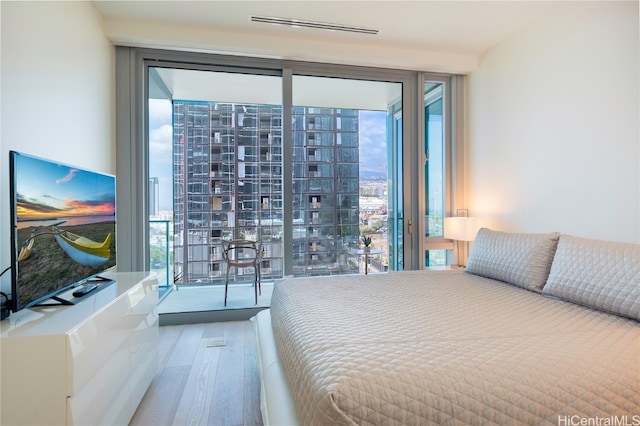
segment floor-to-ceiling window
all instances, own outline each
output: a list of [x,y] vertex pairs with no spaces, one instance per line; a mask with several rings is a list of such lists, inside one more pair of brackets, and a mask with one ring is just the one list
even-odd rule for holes
[[[149,81],[152,86],[163,86],[163,90],[149,90],[149,174],[159,183],[162,208],[155,212],[150,208],[150,223],[168,220],[173,251],[170,268],[173,284],[219,284],[226,275],[226,263],[223,257],[223,240],[244,239],[262,242],[262,279],[282,278],[283,274],[283,228],[282,207],[283,191],[281,78],[277,76],[228,72],[149,67]],[[254,271],[244,268],[233,268],[231,272],[231,281],[249,280]]]
[[422,126],[424,138],[420,156],[422,164],[421,191],[421,211],[424,215],[422,247],[424,251],[423,263],[425,267],[451,265],[455,258],[453,242],[444,238],[444,218],[455,214],[456,209],[464,207],[463,173],[464,153],[461,135],[462,131],[462,81],[460,77],[428,74],[423,76],[422,93]]
[[[367,269],[376,272],[417,268],[446,261],[449,245],[437,231],[450,204],[447,155],[452,140],[447,134],[447,76],[427,82],[421,90],[416,87],[417,73],[311,64],[281,64],[277,61],[118,48],[119,65],[131,71],[127,78],[144,88],[145,100],[120,86],[119,92],[127,94],[132,113],[118,122],[121,136],[128,127],[128,142],[119,142],[119,151],[124,146],[132,154],[118,163],[146,185],[133,189],[127,200],[132,220],[148,221],[149,226],[138,231],[146,244],[146,267],[158,268],[169,284],[219,284],[225,268],[221,253],[221,240],[241,237],[263,241],[265,249],[262,267],[265,278],[363,272],[361,236],[371,236],[377,251]],[[421,108],[424,112],[424,133],[414,117]],[[243,281],[247,271],[237,271],[232,280]],[[138,208],[139,199],[147,200],[146,208]],[[135,145],[136,137],[143,141],[143,149]],[[428,239],[440,238],[438,247]]]
[[[388,211],[388,177],[387,142],[390,105],[401,104],[401,84],[294,75],[291,117],[292,163],[283,164],[283,111],[279,100],[281,81],[278,77],[154,67],[149,67],[149,80],[155,89],[149,90],[148,115],[150,193],[150,222],[152,229],[171,230],[170,235],[163,239],[154,231],[150,243],[151,265],[159,265],[165,254],[166,240],[170,241],[171,263],[162,275],[170,275],[174,284],[219,284],[226,275],[226,265],[222,256],[223,240],[244,239],[260,241],[263,249],[261,267],[262,279],[282,278],[285,273],[285,263],[290,262],[288,275],[299,276],[358,273],[366,268],[368,272],[385,272],[389,266]],[[374,254],[365,258],[359,248],[364,235],[373,239]],[[289,196],[292,207],[291,226],[284,226],[282,206]],[[237,269],[231,271],[232,282],[249,279],[252,271]],[[292,192],[283,193],[283,173],[292,176]],[[286,245],[292,246],[292,256],[285,261],[283,254]],[[402,112],[394,109],[393,116],[400,117]],[[231,89],[240,86],[242,91]]]

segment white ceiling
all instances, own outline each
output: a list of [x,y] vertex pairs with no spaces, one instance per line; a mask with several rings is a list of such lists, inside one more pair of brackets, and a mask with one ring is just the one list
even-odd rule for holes
[[[354,50],[372,58],[360,61],[366,64],[397,65],[383,56],[393,57],[395,52],[403,51],[407,68],[423,66],[424,61],[412,64],[410,57],[431,56],[435,68],[439,62],[469,57],[475,60],[490,48],[518,30],[533,23],[537,19],[562,3],[558,1],[334,1],[327,0],[269,1],[156,1],[92,1],[104,18],[107,35],[115,42],[130,45],[179,48],[189,50],[224,52],[226,46],[237,53],[305,60],[314,58],[312,53],[303,50],[318,50],[330,42],[336,59],[346,64],[344,57],[353,55]],[[314,29],[297,28],[250,22],[252,15],[306,20],[378,29],[380,34],[371,35]],[[317,60],[333,60],[332,53],[317,54]],[[267,38],[275,47],[261,45]],[[346,50],[357,45],[359,49]]]
[[[92,1],[103,18],[106,36],[116,44],[311,61],[429,71],[464,73],[472,71],[483,53],[518,30],[529,25],[562,2],[538,1],[347,1],[315,0],[281,1],[205,1],[173,0],[123,1]],[[280,79],[247,75],[164,69],[158,74],[175,99],[195,99],[231,102],[280,103],[281,92]],[[363,109],[383,109],[399,96],[399,85],[380,83],[344,81],[333,79],[306,79],[297,77],[294,104]],[[275,17],[370,28],[380,31],[377,35],[292,27],[250,22],[250,16]]]
[[[536,1],[319,1],[302,0],[294,1],[93,1],[97,8],[107,20],[146,21],[184,25],[210,27],[236,32],[260,32],[313,39],[318,38],[347,41],[425,47],[461,53],[480,54],[520,28],[529,24],[552,6],[554,2]],[[380,30],[376,36],[308,29],[297,29],[250,22],[251,15],[288,18],[366,27]]]

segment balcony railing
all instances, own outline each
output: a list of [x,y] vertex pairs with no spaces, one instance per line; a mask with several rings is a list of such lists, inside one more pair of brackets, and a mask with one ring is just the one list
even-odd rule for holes
[[169,277],[173,277],[173,263],[171,260],[173,250],[171,249],[172,239],[170,232],[170,220],[149,220],[149,238],[150,260],[150,270],[157,273],[160,291],[167,290],[172,286],[173,280]]

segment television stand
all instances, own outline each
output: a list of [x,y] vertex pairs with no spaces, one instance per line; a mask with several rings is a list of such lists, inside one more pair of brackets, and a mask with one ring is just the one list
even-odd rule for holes
[[53,305],[18,311],[0,322],[1,369],[2,375],[0,394],[1,401],[0,424],[23,425],[49,424],[64,425],[128,424],[148,387],[158,371],[158,341],[159,337],[158,296],[158,283],[154,273],[105,273],[114,283],[98,286],[103,287],[86,295],[83,302],[67,306]]
[[[77,286],[73,288],[72,299],[66,298],[62,296],[69,293],[68,289],[50,297],[43,301],[32,306],[32,308],[41,307],[48,307],[64,305],[74,305],[82,300],[91,293],[95,291],[100,291],[115,281],[111,278],[96,275],[80,282]],[[56,303],[50,301],[52,301],[58,302]]]

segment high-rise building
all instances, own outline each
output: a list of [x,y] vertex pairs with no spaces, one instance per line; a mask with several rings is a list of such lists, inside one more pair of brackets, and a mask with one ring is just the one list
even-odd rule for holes
[[358,110],[348,109],[293,107],[293,214],[294,222],[293,249],[294,275],[299,276],[330,273],[342,273],[357,272],[355,265],[348,263],[349,247],[357,246],[359,237],[359,158],[358,135]]
[[[273,105],[254,105],[189,101],[174,101],[174,224],[175,228],[174,265],[178,283],[209,282],[223,278],[226,272],[222,254],[222,240],[241,238],[261,241],[263,246],[262,278],[280,278],[284,272],[282,128],[282,107]],[[319,273],[353,273],[358,267],[347,260],[347,249],[357,244],[359,236],[358,212],[359,170],[358,137],[358,115],[356,110],[295,107],[293,113],[293,260],[293,275],[301,276]],[[233,269],[231,276],[235,279],[249,278],[253,272]]]

